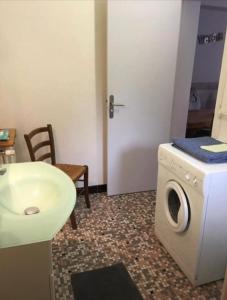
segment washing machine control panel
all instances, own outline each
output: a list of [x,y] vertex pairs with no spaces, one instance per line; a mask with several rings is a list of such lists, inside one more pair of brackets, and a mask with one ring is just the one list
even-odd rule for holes
[[168,169],[181,179],[193,187],[197,188],[198,189],[202,188],[202,180],[198,175],[196,171],[190,170],[193,168],[191,168],[184,163],[175,158],[174,159],[172,155],[165,154],[163,153],[159,153],[159,163],[166,167]]

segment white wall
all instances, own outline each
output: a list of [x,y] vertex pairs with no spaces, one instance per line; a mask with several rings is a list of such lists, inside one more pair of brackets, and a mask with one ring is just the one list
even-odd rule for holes
[[[105,138],[106,122],[105,116],[106,80],[106,1],[83,0],[67,1],[46,1],[6,0],[0,2],[0,40],[1,44],[0,57],[0,102],[1,118],[0,127],[15,127],[17,132],[16,148],[19,162],[29,160],[27,149],[22,135],[36,127],[49,123],[53,123],[58,161],[71,163],[88,164],[90,168],[90,185],[106,183],[106,142]],[[175,106],[176,110],[173,114],[172,131],[180,129],[181,134],[184,130],[184,121],[185,100],[179,92],[175,98]],[[187,20],[192,26],[191,31],[184,29],[188,36],[189,42],[196,24],[196,11]],[[177,74],[178,80],[189,65],[189,61],[186,66],[178,64],[182,70]],[[185,79],[189,80],[190,66]],[[189,59],[181,56],[181,62]],[[191,11],[196,4],[191,4]],[[186,95],[182,88],[181,90],[182,95]],[[185,1],[192,3],[197,1]]]
[[182,9],[180,29],[180,33],[178,49],[178,56],[175,81],[174,98],[172,114],[171,131],[171,137],[184,137],[185,135],[189,101],[190,90],[191,84],[195,51],[199,19],[200,1],[189,1],[185,0],[182,4]]
[[[90,185],[103,183],[103,168],[102,135],[99,131],[102,126],[102,115],[103,91],[104,87],[101,78],[99,82],[98,98],[96,94],[95,67],[95,60],[101,48],[95,50],[95,10],[94,1],[78,1],[0,1],[0,87],[1,117],[0,127],[15,127],[17,131],[16,147],[18,160],[25,161],[29,159],[23,135],[36,127],[51,123],[54,129],[57,157],[58,161],[81,164],[88,164],[90,168]],[[101,27],[106,20],[101,20],[97,25]],[[100,8],[103,16],[104,7]],[[102,31],[101,35],[106,34]]]

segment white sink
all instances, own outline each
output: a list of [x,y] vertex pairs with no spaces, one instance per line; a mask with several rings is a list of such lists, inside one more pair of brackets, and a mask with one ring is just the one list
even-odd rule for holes
[[[16,246],[44,241],[51,240],[62,227],[65,223],[70,215],[75,205],[76,197],[76,192],[74,184],[68,176],[60,170],[55,167],[43,162],[30,162],[28,163],[20,163],[4,165],[6,169],[6,173],[0,176],[0,248]],[[38,213],[30,215],[25,215],[25,210],[31,207],[37,208]]]

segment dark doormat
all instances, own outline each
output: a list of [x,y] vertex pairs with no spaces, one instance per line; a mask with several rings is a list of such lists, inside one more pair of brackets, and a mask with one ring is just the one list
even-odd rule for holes
[[117,264],[103,268],[85,272],[72,274],[71,279],[73,290],[75,300],[143,300],[141,295],[135,284],[132,280],[126,268],[121,262]]

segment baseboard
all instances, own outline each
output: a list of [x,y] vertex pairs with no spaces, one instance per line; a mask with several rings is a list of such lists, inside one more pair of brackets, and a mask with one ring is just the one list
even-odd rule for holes
[[[99,193],[106,192],[107,190],[107,184],[103,184],[101,185],[97,185],[89,186],[89,193],[91,194],[95,193]],[[77,188],[78,195],[79,194],[83,192],[83,188]]]

